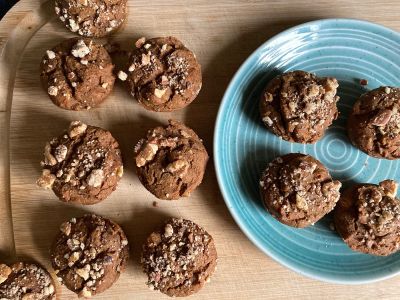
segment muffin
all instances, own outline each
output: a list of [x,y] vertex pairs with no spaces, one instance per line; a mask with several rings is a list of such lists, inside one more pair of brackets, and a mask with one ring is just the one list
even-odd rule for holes
[[0,264],[0,299],[27,300],[33,299],[34,300],[56,300],[56,291],[54,282],[48,271],[35,263],[19,262],[10,266],[10,267],[4,264]]
[[69,221],[61,224],[59,232],[50,251],[52,265],[60,282],[73,292],[77,293],[79,297],[90,297],[101,293],[110,288],[124,270],[126,266],[129,255],[128,241],[123,231],[119,225],[108,219],[93,214],[77,218],[73,218]]
[[353,144],[364,152],[373,157],[389,159],[391,160],[400,158],[400,88],[388,87],[381,87],[364,94],[357,100],[349,117],[348,122],[348,134]]
[[336,229],[349,247],[355,251],[375,255],[384,256],[392,254],[399,250],[400,242],[400,201],[396,197],[398,184],[392,180],[384,180],[377,185],[373,184],[358,184],[347,189],[342,195],[334,211],[334,220]]
[[71,110],[86,110],[100,105],[107,97],[113,89],[115,78],[113,71],[114,66],[108,53],[103,46],[89,39],[72,38],[64,41],[50,50],[47,50],[41,64],[41,78],[42,84],[48,95],[54,104],[64,109]]
[[271,162],[263,173],[259,183],[262,200],[266,208],[272,216],[282,223],[294,227],[302,228],[313,224],[319,220],[333,209],[340,196],[341,183],[337,180],[333,180],[325,166],[320,162],[311,156],[298,153],[291,153],[277,158]]
[[69,30],[82,36],[89,37],[103,37],[112,33],[119,29],[124,22],[127,16],[127,0],[55,0],[55,12],[59,18]]
[[215,270],[217,262],[217,254],[213,238],[202,228],[193,222],[188,220],[171,218],[157,231],[151,233],[144,245],[141,262],[144,270],[148,277],[147,285],[150,289],[159,291],[171,297],[179,297],[188,296],[197,292],[209,281],[211,276]]
[[149,191],[155,196],[160,199],[173,200],[190,195],[202,181],[205,171],[208,158],[207,152],[201,140],[193,130],[178,122],[173,120],[169,120],[169,124],[164,127],[157,127],[149,131],[146,138],[140,140],[135,147],[135,161],[137,174],[141,182],[145,187]]
[[326,130],[338,116],[338,112],[336,104],[339,98],[336,94],[338,86],[338,81],[334,78],[319,78],[313,74],[302,71],[294,71],[281,74],[269,82],[262,95],[260,103],[260,112],[262,120],[266,127],[275,134],[285,140],[290,142],[303,143],[314,143],[323,137]]
[[87,125],[79,121],[75,121],[70,124],[69,128],[65,133],[58,137],[53,139],[45,145],[44,152],[44,159],[41,163],[43,168],[41,177],[37,181],[38,186],[47,189],[52,189],[59,199],[65,202],[82,204],[87,205],[98,203],[106,198],[116,189],[118,182],[122,176],[123,172],[123,168],[121,154],[118,143],[113,137],[109,131],[98,127]]
[[178,110],[188,105],[197,97],[202,85],[202,80],[201,67],[192,51],[185,47],[182,42],[173,37],[161,37],[147,40],[143,37],[136,42],[136,48],[132,53],[129,60],[129,65],[126,72],[120,72],[119,77],[121,80],[126,81],[131,95],[145,108],[152,111],[161,112]]

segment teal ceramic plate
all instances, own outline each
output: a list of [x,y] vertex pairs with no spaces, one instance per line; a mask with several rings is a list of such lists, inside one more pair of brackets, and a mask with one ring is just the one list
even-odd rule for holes
[[[400,34],[382,26],[363,21],[346,19],[328,19],[303,24],[285,31],[270,39],[253,53],[240,68],[232,80],[224,96],[217,119],[214,140],[214,156],[219,184],[228,207],[234,218],[248,238],[264,252],[277,261],[291,269],[310,277],[325,281],[350,284],[363,283],[385,279],[400,273],[400,253],[385,257],[377,257],[353,252],[329,226],[333,218],[329,215],[307,229],[295,229],[284,225],[273,219],[264,209],[259,196],[258,184],[260,175],[267,163],[277,156],[291,152],[307,153],[322,161],[330,170],[333,177],[342,181],[345,187],[356,182],[368,182],[375,183],[388,178],[400,181],[400,161],[379,160],[368,156],[351,145],[346,135],[345,121],[356,98],[365,91],[384,85],[400,86]],[[260,120],[258,109],[260,95],[267,82],[277,74],[297,69],[313,72],[320,76],[333,76],[339,80],[339,104],[340,116],[329,129],[324,138],[314,145],[305,145],[286,142],[267,131]],[[368,86],[360,86],[360,79],[368,80]]]

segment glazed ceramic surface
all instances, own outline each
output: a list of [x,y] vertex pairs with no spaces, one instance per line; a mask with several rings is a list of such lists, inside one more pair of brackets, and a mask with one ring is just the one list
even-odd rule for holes
[[[353,104],[362,93],[383,85],[400,86],[400,34],[382,26],[362,21],[346,19],[328,19],[303,24],[285,31],[270,39],[253,53],[240,68],[232,80],[223,98],[216,124],[214,140],[214,156],[219,184],[228,208],[242,230],[261,250],[280,263],[304,275],[321,280],[340,283],[365,283],[390,277],[400,272],[400,253],[385,257],[377,257],[353,252],[332,228],[332,216],[328,215],[314,225],[304,229],[296,229],[281,224],[265,211],[259,195],[259,178],[268,163],[277,156],[292,152],[311,154],[329,168],[331,175],[346,187],[354,183],[377,183],[385,179],[400,180],[400,160],[395,161],[383,160],[370,157],[353,146],[347,137],[345,125]],[[333,76],[339,80],[339,117],[327,131],[324,137],[314,145],[303,145],[284,141],[266,129],[260,119],[258,107],[261,94],[268,81],[278,74],[291,70],[303,70],[315,73],[319,76]],[[367,86],[360,85],[361,78],[369,81]]]

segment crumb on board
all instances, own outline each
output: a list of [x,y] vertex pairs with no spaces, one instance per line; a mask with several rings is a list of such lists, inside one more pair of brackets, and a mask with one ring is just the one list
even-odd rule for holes
[[159,207],[159,206],[157,201],[153,201],[153,204],[152,202],[153,207]]
[[360,79],[360,84],[364,86],[368,85],[368,80],[364,79]]

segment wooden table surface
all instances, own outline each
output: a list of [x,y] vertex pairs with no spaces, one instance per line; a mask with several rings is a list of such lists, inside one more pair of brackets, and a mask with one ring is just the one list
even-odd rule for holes
[[[120,37],[133,39],[145,34],[176,35],[184,38],[185,43],[195,51],[203,66],[204,78],[203,88],[198,100],[187,109],[179,113],[178,117],[194,128],[205,139],[205,143],[211,154],[212,144],[212,132],[219,103],[231,77],[248,55],[267,39],[285,29],[307,21],[325,18],[358,18],[378,23],[400,31],[400,1],[350,1],[346,0],[318,1],[217,1],[195,0],[159,1],[129,0],[130,18],[134,19],[133,24],[119,33]],[[41,216],[40,212],[25,212],[23,208],[30,207],[30,197],[47,197],[46,201],[57,202],[50,194],[32,191],[22,175],[20,182],[16,179],[26,166],[20,155],[29,150],[24,144],[20,146],[15,142],[25,138],[21,128],[29,129],[27,122],[44,116],[37,111],[27,115],[23,127],[22,112],[26,107],[13,101],[21,99],[27,103],[35,100],[36,94],[43,99],[47,96],[36,87],[38,74],[24,72],[24,64],[29,58],[30,51],[44,52],[38,45],[43,42],[43,47],[51,46],[54,41],[45,39],[43,31],[51,28],[53,36],[68,36],[68,32],[47,17],[52,9],[48,1],[22,0],[13,7],[0,23],[0,213],[0,261],[11,262],[20,257],[33,257],[47,266],[41,247],[31,243],[38,236],[32,235],[23,219]],[[343,299],[347,298],[368,299],[398,299],[400,276],[380,282],[366,285],[346,286],[320,282],[302,276],[285,268],[262,253],[243,235],[231,217],[215,184],[215,171],[210,161],[204,186],[183,206],[179,203],[161,203],[156,214],[178,214],[190,218],[203,225],[215,236],[220,257],[218,269],[210,284],[192,298],[207,299],[285,299],[289,298],[310,299]],[[102,299],[128,299],[127,294],[120,291],[131,283],[133,292],[128,298],[142,299],[158,299],[161,295],[147,290],[144,284],[145,278],[136,271],[129,271],[135,277],[121,279]],[[142,214],[138,220],[126,224],[124,217],[115,215],[131,235],[141,240],[162,216],[147,221],[145,206],[140,208]],[[46,210],[58,212],[65,209],[64,215],[72,215],[80,209],[63,205],[60,209],[51,207]],[[137,260],[140,244],[133,241],[133,260]],[[138,138],[153,122],[139,127],[141,133],[135,133],[133,137]],[[54,133],[66,124],[65,120],[56,124],[50,132]],[[110,209],[110,201],[92,211]],[[92,119],[101,126],[101,109],[98,118]],[[63,300],[72,297],[63,289]],[[13,182],[10,187],[10,156],[12,160],[11,173]],[[38,143],[42,143],[49,137],[47,132]],[[43,107],[58,112],[46,102]],[[122,125],[114,129],[121,136]],[[166,120],[165,116],[155,118],[157,122]],[[146,195],[150,210],[152,197]],[[11,198],[13,202],[14,224],[11,212]],[[14,203],[17,195],[23,205]],[[143,226],[143,233],[137,234],[138,227]],[[28,91],[20,91],[24,85],[29,87]],[[200,103],[208,104],[203,114],[203,108]],[[40,158],[40,153],[34,153],[33,158]],[[43,36],[29,42],[33,36]],[[32,173],[37,172],[37,166],[32,168]],[[135,192],[142,193],[141,186]],[[135,262],[130,268],[137,268]],[[9,146],[13,153],[9,154]]]

